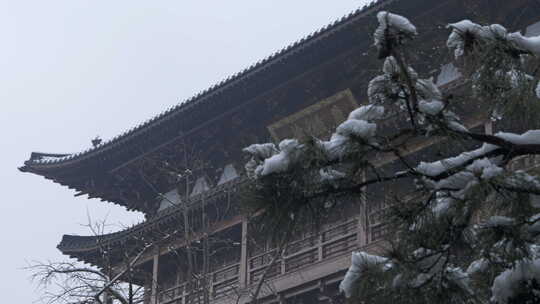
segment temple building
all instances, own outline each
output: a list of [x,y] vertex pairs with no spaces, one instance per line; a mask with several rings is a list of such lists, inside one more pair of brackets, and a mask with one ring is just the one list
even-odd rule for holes
[[[338,285],[349,265],[351,252],[355,250],[373,250],[386,231],[380,217],[382,203],[371,203],[369,208],[354,200],[324,225],[318,233],[298,233],[281,258],[268,270],[275,248],[265,240],[265,236],[254,233],[257,223],[246,217],[240,209],[238,188],[250,182],[244,171],[245,157],[240,150],[249,145],[309,134],[324,137],[348,116],[349,112],[367,101],[367,84],[381,68],[371,36],[377,22],[375,15],[380,9],[407,16],[420,30],[411,61],[421,74],[431,76],[444,91],[458,86],[461,74],[445,44],[448,33],[445,24],[465,19],[486,23],[499,23],[528,34],[540,34],[540,2],[532,0],[378,0],[327,26],[153,118],[108,141],[98,142],[86,151],[72,154],[33,153],[19,170],[36,174],[76,191],[76,196],[85,195],[144,213],[146,221],[118,232],[96,236],[64,235],[57,248],[65,255],[92,265],[119,270],[124,266],[126,253],[140,254],[131,276],[123,278],[145,287],[146,302],[156,304],[227,303],[246,303],[251,301],[249,294],[265,271],[266,281],[259,296],[261,303],[332,303],[338,294]],[[474,118],[469,123],[483,127],[488,123]],[[372,189],[384,193],[370,198],[383,200],[385,189]]]

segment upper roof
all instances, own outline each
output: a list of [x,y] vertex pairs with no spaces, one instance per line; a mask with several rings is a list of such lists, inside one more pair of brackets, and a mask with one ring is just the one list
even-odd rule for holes
[[[153,214],[154,210],[149,195],[136,198],[119,195],[118,191],[122,190],[115,175],[118,169],[123,168],[148,154],[158,150],[207,122],[240,105],[245,101],[256,97],[303,73],[308,70],[330,60],[340,54],[358,46],[367,47],[370,43],[368,31],[358,31],[358,24],[366,25],[374,21],[367,17],[379,11],[382,7],[394,2],[408,4],[416,1],[376,0],[303,38],[232,76],[119,135],[81,152],[68,154],[32,152],[30,158],[18,169],[23,172],[31,172],[78,191],[77,195],[88,194],[90,198],[95,197],[124,206],[129,210],[141,211],[147,214]],[[129,193],[131,189],[122,189]]]
[[33,152],[30,157],[19,169],[24,172],[39,173],[44,170],[65,166],[69,166],[112,150],[152,129],[161,127],[165,121],[177,118],[189,110],[203,103],[208,102],[211,96],[216,95],[233,86],[275,66],[290,56],[314,47],[334,34],[350,26],[359,18],[380,9],[380,6],[388,4],[397,0],[376,0],[367,5],[349,14],[299,40],[263,59],[253,64],[247,68],[198,93],[190,98],[166,110],[160,114],[134,127],[111,139],[77,153],[49,153]]

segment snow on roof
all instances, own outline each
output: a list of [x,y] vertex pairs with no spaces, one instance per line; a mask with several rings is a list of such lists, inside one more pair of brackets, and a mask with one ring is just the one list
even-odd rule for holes
[[164,194],[161,201],[159,206],[158,211],[159,212],[170,207],[176,206],[181,200],[180,196],[176,188]]
[[220,185],[237,178],[239,177],[239,175],[233,165],[234,164],[229,164],[224,167],[223,172],[217,184],[218,185]]
[[191,193],[190,196],[194,196],[202,193],[210,189],[208,182],[207,183],[206,178],[202,177],[199,177],[196,181]]

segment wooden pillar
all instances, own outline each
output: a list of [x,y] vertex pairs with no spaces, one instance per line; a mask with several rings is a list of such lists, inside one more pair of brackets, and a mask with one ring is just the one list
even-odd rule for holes
[[325,282],[323,280],[319,280],[318,283],[318,293],[317,297],[318,303],[331,303],[326,286]]
[[318,244],[317,248],[318,254],[318,261],[322,261],[324,259],[323,252],[324,233],[324,231],[321,231],[319,234],[318,239]]
[[280,292],[277,296],[278,304],[286,304],[286,300],[283,294],[281,293]]
[[159,249],[160,248],[156,247],[156,252],[154,256],[153,257],[153,266],[152,283],[151,300],[151,304],[157,304],[158,302],[158,279],[159,259]]
[[188,300],[187,302],[188,293],[186,289],[187,289],[187,285],[185,285],[182,292],[182,300],[181,304],[187,304]]
[[490,120],[488,120],[484,125],[485,133],[487,134],[491,134],[489,135],[493,134],[493,122]]
[[239,285],[241,289],[247,287],[248,281],[247,283],[248,261],[248,250],[247,246],[248,240],[248,219],[244,217],[241,224],[242,225],[241,240],[241,258],[239,272]]
[[[367,187],[364,187],[362,192],[360,193],[360,197],[359,212],[357,226],[357,237],[358,245],[360,248],[368,244],[369,240],[368,235],[368,231],[367,226],[368,227],[367,204],[367,197],[366,193]],[[362,177],[362,182],[366,178],[364,173]]]

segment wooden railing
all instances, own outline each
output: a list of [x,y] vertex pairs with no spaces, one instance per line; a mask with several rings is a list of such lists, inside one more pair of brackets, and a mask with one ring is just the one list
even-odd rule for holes
[[186,292],[186,283],[179,285],[165,290],[159,293],[158,300],[159,298],[159,303],[175,303],[176,298],[177,299],[181,299],[184,295],[185,290]]
[[[246,284],[256,284],[266,271],[266,278],[271,279],[288,273],[292,273],[301,269],[323,261],[346,255],[358,248],[358,219],[355,218],[331,227],[317,234],[312,234],[290,243],[287,247],[284,256],[278,257],[274,265],[267,270],[276,253],[276,248],[249,258],[246,262]],[[159,292],[158,297],[159,304],[171,304],[202,303],[204,292],[208,292],[210,299],[214,300],[228,296],[237,297],[240,285],[240,271],[242,267],[238,262],[221,268],[211,273],[207,278],[206,289],[193,282],[188,291],[185,283]]]
[[177,286],[164,290],[159,293],[158,298],[160,304],[182,304],[184,299],[189,303],[197,303],[203,300],[204,292],[208,292],[209,298],[216,299],[222,297],[237,289],[239,281],[240,264],[236,263],[234,264],[228,265],[210,274],[206,278],[206,284],[203,284],[203,280],[202,278],[192,281],[189,290],[187,287],[187,283],[185,282]]
[[511,171],[520,170],[531,170],[540,167],[540,155],[526,155],[515,158],[508,165],[508,169],[513,170]]
[[[316,263],[339,256],[348,254],[358,247],[358,219],[355,218],[339,225],[335,225],[327,229],[316,235],[309,235],[301,239],[288,244],[287,248],[283,257],[279,257],[274,265],[268,271],[266,278],[269,279],[281,275],[293,272]],[[253,284],[257,282],[265,271],[267,267],[276,253],[274,249],[250,258],[248,262],[248,284]]]

